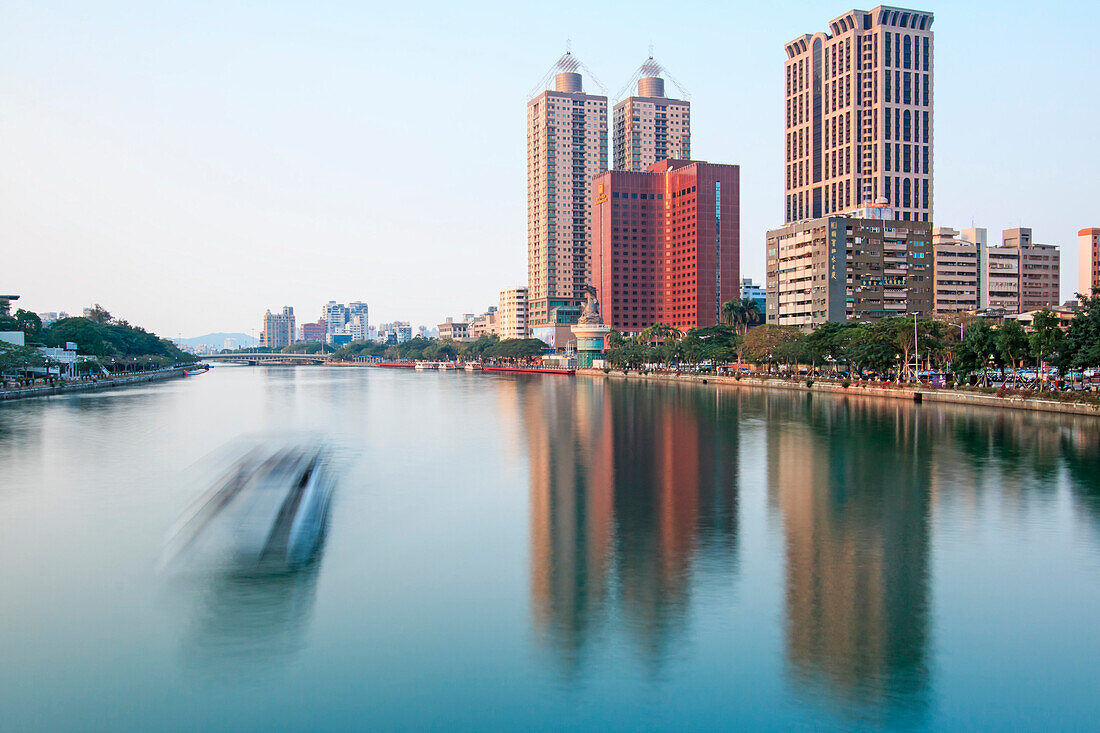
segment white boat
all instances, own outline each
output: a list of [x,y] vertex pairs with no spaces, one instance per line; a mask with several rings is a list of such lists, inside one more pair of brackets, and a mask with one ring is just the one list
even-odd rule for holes
[[455,370],[456,366],[454,362],[441,362],[438,367],[441,370]]
[[482,364],[475,362],[469,362],[465,364],[464,369],[467,371],[477,371],[482,370]]
[[440,366],[435,362],[421,361],[416,363],[415,368],[417,370],[431,370],[436,369]]
[[317,445],[292,445],[275,449],[256,448],[239,460],[199,499],[176,535],[174,554],[192,552],[218,555],[221,560],[239,568],[294,569],[310,560],[323,535],[334,483],[325,450]]

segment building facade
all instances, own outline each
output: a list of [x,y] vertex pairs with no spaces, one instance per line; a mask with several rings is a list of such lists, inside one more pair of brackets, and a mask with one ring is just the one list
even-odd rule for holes
[[277,349],[285,347],[294,342],[295,330],[295,318],[293,308],[288,306],[284,306],[281,313],[273,313],[269,310],[265,313],[259,346]]
[[806,34],[786,44],[785,81],[785,219],[787,223],[823,217],[883,198],[893,207],[899,220],[931,221],[933,208],[933,13],[881,6],[869,11],[853,10],[831,21],[828,33]]
[[636,333],[658,322],[685,330],[717,324],[722,303],[740,297],[739,244],[739,166],[672,160],[653,163],[646,172],[610,171],[593,180],[593,284],[597,291],[604,323],[618,330]]
[[962,237],[958,231],[947,227],[933,228],[934,310],[938,315],[978,310],[980,299],[979,249],[977,244]]
[[516,287],[500,291],[498,311],[498,334],[501,339],[522,339],[527,338],[527,297],[528,289],[524,287]]
[[684,100],[670,99],[665,96],[665,80],[659,76],[662,70],[651,57],[642,66],[639,73],[644,75],[638,80],[637,95],[626,98],[615,105],[613,115],[614,166],[616,170],[642,172],[655,162],[670,159],[687,160],[691,158],[690,134],[690,103]]
[[301,325],[301,341],[306,342],[315,342],[324,343],[327,339],[327,325],[325,321],[321,320],[315,323],[305,323]]
[[454,321],[451,317],[447,317],[444,323],[438,325],[439,339],[448,339],[456,341],[466,341],[470,340],[469,322],[465,321]]
[[870,322],[897,315],[930,316],[933,308],[933,254],[930,223],[900,220],[892,209],[880,201],[875,206],[859,208],[850,213],[797,222],[767,233],[767,299],[766,320],[767,324],[796,326],[806,329],[828,322]]
[[762,320],[766,311],[766,286],[757,284],[750,278],[743,278],[741,281],[741,289],[740,293],[742,301],[747,300],[754,302],[759,310],[759,318]]
[[979,302],[981,308],[1004,310],[1009,313],[1022,313],[1060,305],[1060,253],[1055,245],[1034,243],[1031,228],[1003,229],[1001,246],[986,246],[985,241],[985,229],[964,230],[964,236],[974,230],[976,239],[980,240],[979,251],[979,264],[982,283]]
[[583,288],[590,276],[590,180],[608,168],[607,145],[607,97],[584,93],[579,62],[568,52],[556,63],[553,89],[541,92],[527,103],[528,256],[528,326],[542,326],[575,322],[583,299]]
[[1079,260],[1077,293],[1085,297],[1100,295],[1100,228],[1085,228],[1078,231],[1078,256]]

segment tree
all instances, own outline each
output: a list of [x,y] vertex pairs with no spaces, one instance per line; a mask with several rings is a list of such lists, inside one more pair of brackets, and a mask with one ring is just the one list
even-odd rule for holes
[[669,338],[676,339],[682,338],[683,334],[678,328],[667,324],[659,323],[655,323],[642,331],[641,336],[642,340],[647,343],[662,343]]
[[491,347],[500,342],[499,337],[489,334],[483,334],[479,338],[472,342],[467,342],[460,347],[459,352],[463,359],[470,360],[480,359]]
[[18,329],[24,332],[26,340],[30,342],[39,342],[42,337],[42,323],[40,317],[35,313],[22,309],[16,310],[15,319]]
[[744,351],[753,362],[766,364],[770,366],[778,361],[787,361],[796,360],[800,354],[801,342],[804,338],[802,331],[795,326],[781,326],[768,324],[749,331],[743,336],[743,345]]
[[862,376],[868,370],[882,375],[898,367],[897,319],[888,319],[880,322],[859,324],[852,339],[851,358]]
[[1033,320],[1033,332],[1029,338],[1029,345],[1035,357],[1040,376],[1040,390],[1045,383],[1044,360],[1049,360],[1057,351],[1062,339],[1062,333],[1058,316],[1048,308],[1044,308],[1036,313]]
[[485,350],[484,355],[490,358],[507,360],[511,361],[534,358],[544,353],[549,349],[548,345],[539,339],[529,338],[527,339],[507,339],[500,341]]
[[816,364],[823,361],[830,362],[837,366],[844,364],[849,367],[852,363],[858,334],[861,328],[861,324],[836,322],[827,322],[817,327],[807,336],[805,344],[806,352],[806,357]]
[[25,371],[31,368],[44,366],[45,361],[38,351],[32,348],[0,342],[0,376],[4,374],[22,376]]
[[1013,383],[1017,381],[1017,367],[1020,361],[1027,353],[1029,345],[1027,335],[1017,319],[1006,319],[997,332],[996,341],[997,350],[1005,363],[1011,364],[1013,372]]
[[112,317],[110,313],[97,302],[92,309],[91,308],[86,318],[97,325],[105,325],[111,323]]
[[996,358],[998,352],[995,334],[986,320],[978,320],[966,327],[965,335],[954,349],[952,367],[960,376],[965,377],[978,371],[982,373],[983,384],[988,385],[986,366],[991,358]]
[[1074,368],[1084,369],[1100,366],[1100,295],[1095,295],[1089,298],[1079,296],[1078,311],[1066,330],[1056,357],[1056,363],[1061,371],[1065,371]]

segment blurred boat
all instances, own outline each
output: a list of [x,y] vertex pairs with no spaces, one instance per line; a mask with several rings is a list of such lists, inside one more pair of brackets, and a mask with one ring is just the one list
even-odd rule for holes
[[324,533],[334,481],[325,449],[313,444],[281,446],[258,446],[244,455],[198,500],[175,535],[173,555],[195,553],[215,556],[238,567],[278,570],[293,569],[310,560]]

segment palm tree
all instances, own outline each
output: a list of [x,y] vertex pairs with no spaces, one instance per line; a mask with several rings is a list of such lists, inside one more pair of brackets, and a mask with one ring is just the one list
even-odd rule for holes
[[736,328],[738,333],[742,334],[750,327],[760,322],[762,314],[756,301],[748,298],[739,298],[724,303],[721,308],[721,314],[723,322]]
[[750,327],[760,322],[762,317],[759,307],[754,300],[747,298],[738,298],[722,304],[721,311],[722,319],[726,324],[734,328],[739,337],[738,352],[738,364],[742,362],[744,336]]

